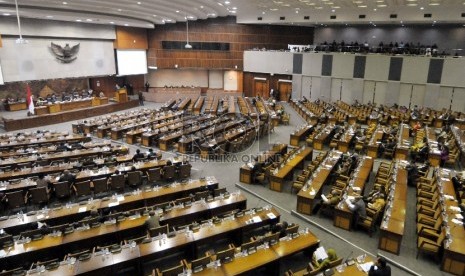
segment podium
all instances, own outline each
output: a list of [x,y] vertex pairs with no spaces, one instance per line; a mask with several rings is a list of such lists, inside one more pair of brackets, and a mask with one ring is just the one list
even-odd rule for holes
[[126,88],[122,88],[115,92],[115,100],[120,103],[124,103],[128,101],[127,91]]

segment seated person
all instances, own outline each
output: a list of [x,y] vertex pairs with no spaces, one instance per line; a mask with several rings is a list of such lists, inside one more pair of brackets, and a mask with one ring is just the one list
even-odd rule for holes
[[322,195],[321,197],[323,201],[322,200],[322,204],[329,206],[333,206],[337,205],[340,201],[341,200],[340,196],[340,192],[336,189],[334,189],[327,195]]
[[323,255],[325,254],[318,254],[318,253],[320,249],[324,249],[323,247],[319,247],[313,254],[312,257],[311,266],[313,270],[320,269],[324,269],[328,267],[330,263],[338,259],[337,255],[335,250],[331,248],[326,251],[326,256]]
[[366,218],[366,205],[364,201],[362,196],[358,196],[351,199],[347,198],[346,203],[348,208],[355,214],[354,219],[356,224],[362,219]]
[[151,211],[149,212],[149,216],[147,219],[144,223],[146,229],[148,233],[150,229],[160,227],[160,222],[159,224],[160,218],[156,213],[155,211]]
[[157,152],[156,152],[151,148],[150,148],[147,154],[147,158],[152,160],[155,159],[161,159],[161,153]]
[[69,183],[74,183],[76,177],[72,174],[71,173],[69,170],[64,170],[63,174],[60,176],[58,181],[60,182],[67,181]]
[[378,211],[383,209],[386,203],[385,200],[385,196],[383,193],[379,193],[377,197],[372,200],[373,201],[368,202],[368,207],[374,210]]
[[286,236],[286,232],[285,231],[288,227],[288,223],[285,221],[278,223],[273,226],[271,230],[272,233],[280,233],[279,237],[281,238]]
[[370,269],[368,273],[369,276],[390,276],[391,274],[391,269],[386,263],[386,259],[383,257],[379,257],[376,263],[370,267]]
[[142,153],[141,152],[139,148],[138,150],[137,148],[136,153],[133,157],[133,161],[138,161],[145,158],[145,155]]
[[47,189],[47,193],[51,192],[49,186],[52,184],[47,180],[45,179],[45,175],[44,173],[40,173],[38,176],[38,179],[36,180],[37,188],[45,187]]

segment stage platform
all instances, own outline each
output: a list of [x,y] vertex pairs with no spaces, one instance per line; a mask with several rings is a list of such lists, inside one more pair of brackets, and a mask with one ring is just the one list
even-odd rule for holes
[[24,129],[43,126],[88,118],[94,116],[98,116],[131,108],[139,106],[139,100],[131,100],[125,103],[121,103],[111,102],[105,105],[68,111],[58,113],[35,116],[27,116],[27,110],[16,111],[0,112],[0,116],[2,117],[1,126],[7,131],[11,131]]

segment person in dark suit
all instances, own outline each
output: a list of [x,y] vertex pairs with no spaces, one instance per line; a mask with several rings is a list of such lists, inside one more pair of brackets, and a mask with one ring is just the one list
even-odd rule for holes
[[144,225],[147,231],[151,230],[149,229],[160,227],[159,219],[160,221],[160,219],[158,215],[156,215],[155,211],[150,211],[149,214],[149,216],[145,222]]
[[271,232],[274,234],[274,233],[280,233],[279,237],[281,238],[286,236],[286,230],[288,227],[288,223],[285,221],[283,221],[283,222],[275,224],[272,228]]
[[368,274],[370,276],[391,276],[391,269],[386,263],[386,259],[382,257],[378,257],[376,264],[371,266],[371,267]]
[[75,177],[69,170],[65,170],[61,176],[60,175],[59,182],[62,182],[67,181],[69,183],[74,183],[75,179]]
[[133,161],[138,161],[145,158],[145,155],[142,153],[141,152],[138,148],[136,151],[136,153],[133,157]]

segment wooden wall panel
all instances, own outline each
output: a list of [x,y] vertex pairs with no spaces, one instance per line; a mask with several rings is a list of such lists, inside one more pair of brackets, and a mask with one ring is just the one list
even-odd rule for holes
[[[245,96],[249,97],[256,96],[256,94],[254,90],[254,78],[265,78],[267,81],[269,85],[269,90],[270,90],[273,89],[278,92],[278,80],[283,79],[288,80],[292,80],[292,76],[290,75],[286,75],[276,74],[272,75],[264,73],[243,72],[243,92]],[[266,97],[270,96],[269,95],[269,91],[267,92]]]
[[185,22],[181,22],[174,24],[161,25],[152,30],[148,30],[148,66],[156,66],[160,69],[169,68],[174,68],[177,63],[179,68],[229,69],[235,69],[235,65],[239,69],[243,69],[243,51],[255,48],[264,48],[276,50],[281,49],[287,49],[287,44],[312,44],[313,40],[313,33],[314,29],[310,27],[254,25],[236,24],[235,17],[225,17],[213,19],[201,20],[189,22],[189,41],[202,42],[217,42],[230,43],[230,51],[207,51],[185,50],[162,50],[162,41],[186,41],[186,26]]
[[140,28],[136,28],[116,26],[116,38],[114,42],[114,49],[148,49],[148,44],[147,33],[146,29]]

